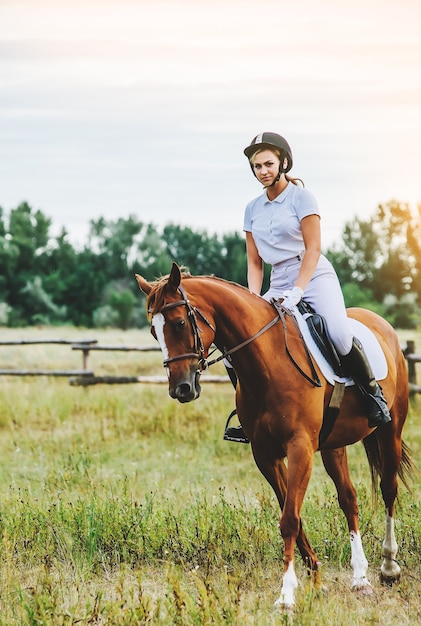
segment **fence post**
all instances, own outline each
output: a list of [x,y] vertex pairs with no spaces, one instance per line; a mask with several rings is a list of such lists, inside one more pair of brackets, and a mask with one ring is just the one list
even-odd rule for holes
[[[407,359],[408,367],[408,380],[410,384],[416,385],[416,362],[410,359]],[[407,340],[407,344],[404,353],[405,357],[411,354],[415,354],[415,340]]]
[[89,352],[89,348],[87,347],[88,348],[83,348],[82,352],[83,358],[83,364],[82,368],[83,370],[87,370],[88,368],[88,362]]

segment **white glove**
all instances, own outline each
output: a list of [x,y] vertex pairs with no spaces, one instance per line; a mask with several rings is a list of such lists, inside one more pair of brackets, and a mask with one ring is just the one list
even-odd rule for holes
[[290,310],[299,303],[303,295],[303,289],[297,286],[293,286],[292,290],[287,290],[283,293],[283,297],[282,306]]

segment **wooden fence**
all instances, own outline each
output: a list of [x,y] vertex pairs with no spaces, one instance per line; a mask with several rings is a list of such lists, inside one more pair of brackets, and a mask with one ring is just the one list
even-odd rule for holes
[[404,355],[407,361],[408,369],[408,378],[409,382],[410,394],[421,393],[421,387],[417,383],[416,363],[421,363],[421,354],[416,354],[415,341],[411,340],[408,340],[406,346],[403,350]]
[[[166,384],[169,378],[165,375],[159,376],[95,376],[94,372],[88,368],[88,360],[91,351],[128,352],[132,351],[141,352],[161,352],[158,345],[144,347],[138,346],[116,346],[98,345],[98,340],[84,340],[76,341],[56,339],[45,339],[43,340],[28,340],[0,341],[0,346],[20,346],[48,344],[69,345],[71,349],[81,351],[82,355],[82,368],[65,370],[41,369],[0,369],[0,376],[39,376],[68,377],[70,385],[77,386],[88,386],[100,384],[118,384],[141,383]],[[228,376],[214,376],[206,372],[201,380],[214,383],[229,382]]]
[[[79,350],[82,354],[82,368],[75,370],[50,370],[34,369],[28,370],[0,369],[0,375],[15,376],[55,376],[69,377],[69,384],[76,386],[87,386],[101,384],[155,383],[162,384],[169,382],[166,376],[95,376],[93,371],[88,369],[88,359],[91,351],[116,351],[127,352],[131,351],[142,352],[161,351],[158,345],[148,347],[132,346],[114,346],[98,345],[97,340],[86,340],[76,341],[56,339],[47,339],[43,340],[32,340],[0,341],[0,346],[20,346],[39,344],[55,344],[70,345],[72,350]],[[408,340],[403,352],[407,362],[409,386],[411,394],[421,393],[421,387],[417,383],[416,363],[421,363],[421,354],[416,354],[415,341]],[[201,380],[216,383],[229,382],[228,376],[214,376],[206,372]]]
[[[8,369],[0,368],[0,375],[13,376],[47,376],[62,377],[77,376],[82,377],[89,376],[93,376],[93,371],[90,371],[83,365],[82,369],[72,370],[56,370],[34,369]],[[74,341],[59,339],[45,339],[41,340],[20,340],[0,341],[0,346],[20,346],[52,344],[63,345],[74,345]],[[78,345],[88,346],[88,345],[92,347],[97,344],[97,340],[81,340]]]
[[[75,375],[69,379],[70,385],[87,387],[88,386],[100,384],[124,384],[141,383],[164,384],[168,384],[168,378],[166,375],[156,376],[97,376],[93,375],[79,376]],[[156,345],[150,347],[128,346],[108,346],[92,345],[76,343],[72,345],[72,350],[82,350],[83,366],[87,370],[90,351],[125,351],[123,352],[133,351],[142,352],[161,351],[160,347]],[[207,372],[201,377],[201,382],[224,383],[229,381],[229,376],[218,376],[212,375]]]

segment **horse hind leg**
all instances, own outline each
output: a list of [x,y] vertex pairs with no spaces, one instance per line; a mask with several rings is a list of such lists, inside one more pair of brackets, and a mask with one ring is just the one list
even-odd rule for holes
[[398,547],[394,531],[394,518],[387,513],[386,515],[385,528],[385,537],[382,546],[382,552],[383,560],[380,573],[380,579],[383,584],[391,586],[395,583],[399,582],[400,578],[401,569],[397,560],[396,559]]
[[396,455],[387,456],[388,461],[384,464],[383,473],[380,483],[380,487],[386,509],[385,524],[385,536],[382,545],[382,553],[383,559],[380,571],[380,579],[382,583],[391,586],[400,580],[401,567],[396,559],[398,548],[394,530],[394,505],[397,494],[398,487],[397,480],[397,473],[399,464]]
[[385,520],[385,534],[382,546],[382,553],[383,559],[380,571],[380,581],[387,585],[392,585],[400,580],[401,567],[396,559],[398,548],[394,528],[394,519],[395,505],[398,489],[398,474],[406,484],[404,472],[411,473],[412,464],[409,453],[398,434],[394,433],[392,429],[385,429],[374,434],[364,442],[370,463],[374,466],[374,475],[380,474],[380,488],[386,511]]
[[322,458],[326,471],[333,481],[337,491],[339,505],[346,518],[350,535],[351,555],[351,566],[353,570],[351,589],[362,595],[371,595],[373,592],[372,587],[367,577],[368,566],[368,562],[365,555],[359,530],[358,515],[358,508],[356,492],[350,478],[346,451],[346,447],[333,450],[325,450],[321,451]]
[[372,468],[373,479],[380,475],[380,487],[386,511],[385,522],[385,535],[382,547],[383,560],[380,572],[380,579],[383,584],[390,585],[400,580],[401,569],[396,558],[398,547],[394,530],[394,508],[398,490],[397,476],[401,479],[404,485],[409,489],[409,482],[414,476],[414,467],[409,449],[402,439],[402,431],[407,416],[409,400],[408,381],[406,364],[397,337],[396,339],[397,380],[396,387],[396,395],[390,411],[393,422],[382,429],[378,429],[364,441],[368,459]]

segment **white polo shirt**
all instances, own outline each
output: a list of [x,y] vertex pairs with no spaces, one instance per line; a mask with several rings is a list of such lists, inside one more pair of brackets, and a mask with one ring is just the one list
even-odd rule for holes
[[273,265],[292,258],[298,255],[305,250],[300,223],[304,217],[314,214],[320,216],[317,200],[311,192],[304,188],[289,182],[283,192],[272,201],[268,199],[266,189],[263,194],[248,203],[245,210],[244,223],[244,231],[252,233],[255,242],[260,256],[267,264]]

